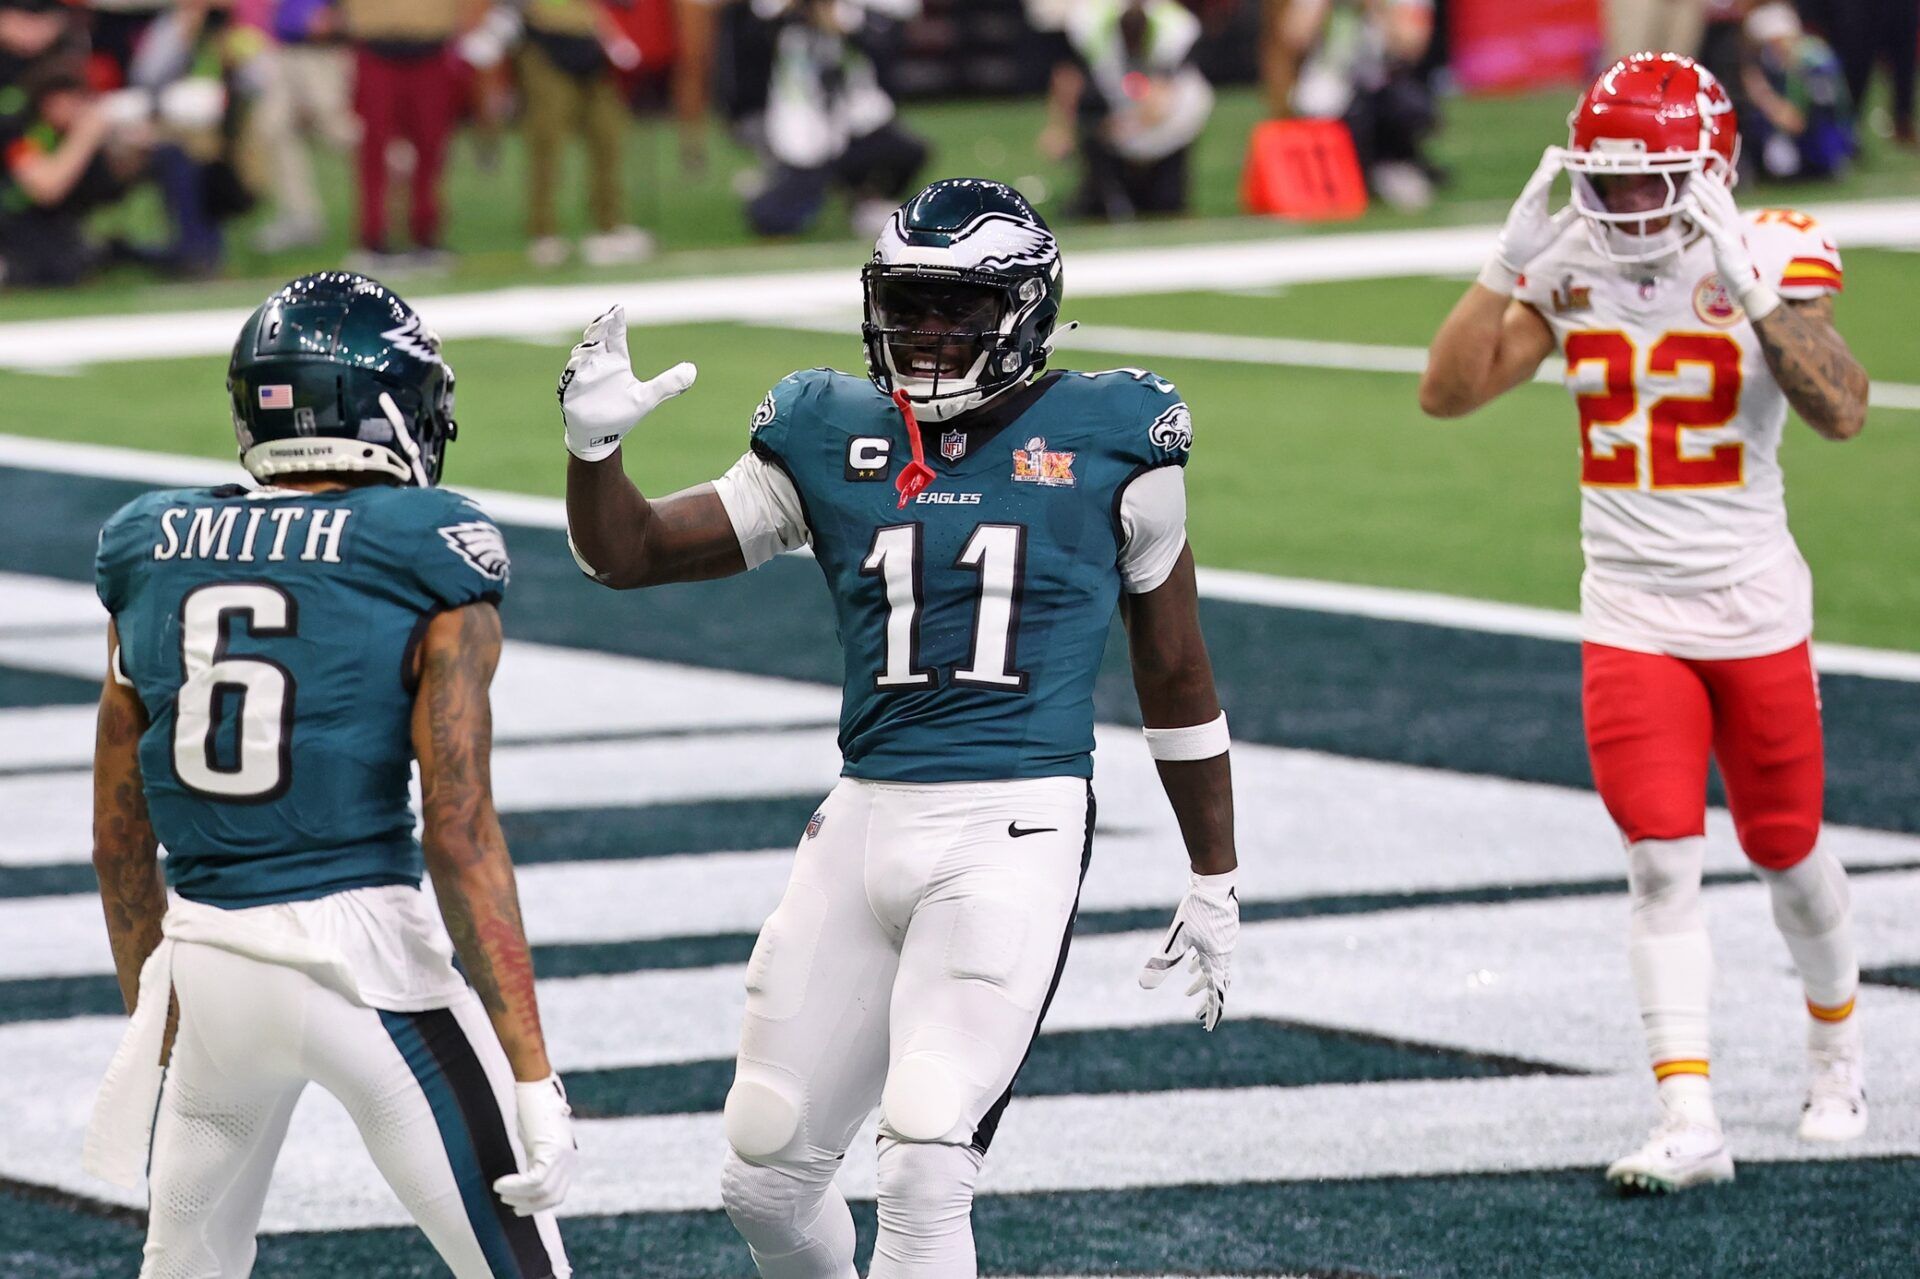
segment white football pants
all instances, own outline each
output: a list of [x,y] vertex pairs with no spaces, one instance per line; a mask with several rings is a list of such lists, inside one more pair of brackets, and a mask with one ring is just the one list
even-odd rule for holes
[[765,1279],[845,1279],[852,1274],[854,1225],[832,1179],[861,1122],[880,1104],[879,1229],[870,1279],[972,1279],[976,1272],[970,1217],[973,1183],[1063,967],[1093,825],[1092,791],[1080,778],[918,785],[841,780],[801,839],[786,895],[764,926],[747,969],[747,1000],[737,1072],[724,1112],[730,1151],[723,1177],[723,1199]]
[[202,944],[178,944],[171,973],[180,1018],[155,1121],[149,1176],[150,1222],[140,1279],[246,1279],[255,1261],[255,1236],[269,1180],[296,1102],[310,1080],[334,1095],[347,1109],[384,1177],[458,1279],[566,1279],[570,1272],[552,1213],[520,1219],[492,1193],[492,1180],[520,1168],[511,1070],[476,995],[465,990],[450,1007],[394,1013],[361,1006],[301,971]]

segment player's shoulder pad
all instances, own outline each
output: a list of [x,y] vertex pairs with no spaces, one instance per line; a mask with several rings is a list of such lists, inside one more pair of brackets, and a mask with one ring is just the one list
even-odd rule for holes
[[842,421],[848,409],[879,394],[869,380],[822,367],[797,371],[782,379],[768,392],[754,412],[750,425],[750,442],[755,449],[763,449],[784,456],[791,442],[815,427],[830,427]]
[[151,559],[157,540],[157,521],[159,514],[168,508],[206,499],[218,489],[165,489],[147,492],[125,503],[102,526],[98,540],[94,567],[97,593],[110,612],[117,612],[126,602],[125,593],[136,565]]
[[1145,369],[1123,368],[1090,373],[1066,373],[1071,394],[1091,398],[1096,402],[1082,419],[1098,424],[1098,443],[1122,461],[1137,466],[1186,465],[1193,444],[1193,425],[1190,411],[1174,384]]
[[162,489],[146,492],[128,501],[111,515],[101,529],[102,542],[131,534],[144,536],[147,522],[159,512],[171,506],[185,505],[196,500],[203,500],[221,490],[202,488],[198,489]]
[[511,561],[504,535],[490,514],[472,498],[452,489],[397,487],[376,489],[366,509],[375,518],[375,527],[363,531],[377,543],[379,558],[413,579],[441,606],[453,607],[488,599],[499,601],[511,579]]
[[1515,288],[1514,297],[1538,310],[1545,309],[1550,303],[1553,292],[1560,287],[1569,274],[1575,275],[1574,284],[1583,283],[1585,272],[1604,270],[1606,264],[1597,260],[1584,220],[1576,218],[1563,230],[1555,241],[1528,263]]
[[1840,292],[1845,286],[1839,246],[1830,233],[1809,215],[1790,208],[1774,207],[1747,211],[1744,215],[1747,242],[1759,273],[1788,300],[1810,300]]

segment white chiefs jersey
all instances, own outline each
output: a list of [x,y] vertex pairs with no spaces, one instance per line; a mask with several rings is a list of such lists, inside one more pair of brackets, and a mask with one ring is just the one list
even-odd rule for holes
[[[1707,591],[1742,581],[1796,553],[1787,522],[1778,450],[1788,407],[1751,325],[1718,276],[1709,241],[1700,235],[1680,254],[1652,263],[1622,266],[1596,252],[1585,225],[1578,221],[1530,266],[1516,294],[1546,319],[1566,360],[1565,381],[1579,411],[1583,548],[1590,579],[1668,592]],[[1769,209],[1745,214],[1747,242],[1760,273],[1788,300],[1806,300],[1837,292],[1843,287],[1838,247],[1812,219],[1789,210]]]

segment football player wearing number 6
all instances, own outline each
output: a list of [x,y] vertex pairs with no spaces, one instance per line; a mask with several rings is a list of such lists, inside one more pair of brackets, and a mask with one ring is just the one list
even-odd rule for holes
[[[1824,439],[1849,440],[1863,428],[1869,379],[1833,325],[1833,297],[1843,285],[1836,244],[1812,219],[1784,209],[1741,214],[1733,200],[1738,146],[1733,106],[1714,77],[1684,56],[1642,53],[1618,62],[1595,82],[1573,112],[1569,147],[1550,148],[1511,212],[1492,259],[1435,336],[1419,395],[1423,409],[1442,418],[1466,414],[1531,378],[1549,352],[1562,351],[1581,429],[1583,705],[1594,782],[1625,843],[1632,900],[1629,959],[1663,1116],[1645,1143],[1607,1169],[1620,1186],[1667,1191],[1734,1176],[1708,1083],[1711,956],[1700,896],[1708,759],[1717,760],[1741,846],[1770,890],[1773,915],[1805,987],[1811,1078],[1797,1130],[1809,1142],[1853,1139],[1867,1124],[1848,883],[1840,862],[1819,844],[1824,783],[1820,709],[1810,654],[1811,577],[1788,529],[1777,453],[1789,405]],[[1550,215],[1549,190],[1560,171],[1571,177],[1572,203]]]
[[[117,974],[133,1021],[104,1083],[84,1152],[89,1171],[130,1186],[147,1174],[150,1216],[141,1279],[249,1275],[264,1196],[295,1105],[309,1081],[331,1092],[350,1114],[379,1169],[457,1279],[562,1279],[570,1273],[554,1218],[575,1158],[566,1097],[547,1059],[511,864],[491,800],[489,684],[502,648],[497,604],[507,589],[510,563],[499,530],[481,509],[436,484],[453,434],[453,376],[419,315],[374,280],[328,272],[285,285],[247,320],[233,351],[227,383],[242,465],[261,485],[150,492],[127,505],[102,530],[96,567],[99,594],[111,616],[95,761],[94,854]],[[416,841],[408,775],[419,759],[424,831]],[[421,891],[422,865],[434,882],[441,919]]]
[[829,588],[845,655],[841,780],[803,831],[785,897],[764,926],[749,965],[740,1058],[725,1108],[724,1204],[765,1279],[847,1279],[854,1275],[854,1223],[833,1179],[859,1126],[879,1105],[878,1234],[870,1276],[969,1279],[976,1273],[970,1214],[975,1179],[1062,969],[1092,835],[1093,685],[1116,604],[1124,618],[1149,745],[1184,837],[1192,875],[1173,925],[1141,974],[1150,987],[1186,960],[1207,1030],[1221,1016],[1238,919],[1227,733],[1200,630],[1182,476],[1192,434],[1187,408],[1169,384],[1137,369],[1094,374],[1045,371],[1063,284],[1056,240],[1025,199],[1001,183],[959,179],[935,183],[893,214],[864,273],[867,378],[814,369],[780,381],[754,413],[748,452],[718,481],[652,501],[624,474],[620,441],[650,410],[694,381],[684,363],[644,384],[632,375],[622,312],[600,316],[574,351],[560,386],[569,452],[567,498],[571,538],[585,571],[608,586],[631,587],[736,574],[809,543]]

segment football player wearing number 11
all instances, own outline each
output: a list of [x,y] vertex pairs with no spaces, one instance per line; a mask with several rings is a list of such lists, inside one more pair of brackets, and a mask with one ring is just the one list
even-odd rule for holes
[[[1574,109],[1568,148],[1550,148],[1507,219],[1496,254],[1435,336],[1419,398],[1433,416],[1462,416],[1531,378],[1548,353],[1562,350],[1581,430],[1583,702],[1594,782],[1626,845],[1631,896],[1630,962],[1663,1116],[1645,1143],[1607,1169],[1622,1187],[1670,1191],[1734,1176],[1708,1083],[1711,957],[1700,897],[1708,756],[1718,761],[1740,843],[1771,892],[1773,915],[1805,987],[1812,1078],[1797,1126],[1809,1142],[1857,1138],[1867,1123],[1847,876],[1819,842],[1824,773],[1819,702],[1809,653],[1811,576],[1788,529],[1777,453],[1789,405],[1824,439],[1849,440],[1863,428],[1869,380],[1834,327],[1832,298],[1843,286],[1837,246],[1810,218],[1784,209],[1741,215],[1731,195],[1739,149],[1733,107],[1714,77],[1683,56],[1640,53],[1605,71]],[[1549,190],[1562,170],[1572,180],[1572,204],[1550,215]]]
[[1146,733],[1193,869],[1172,927],[1140,976],[1151,987],[1185,959],[1207,1030],[1221,1017],[1238,920],[1227,731],[1199,626],[1193,558],[1185,543],[1182,470],[1192,438],[1188,412],[1171,385],[1137,369],[1091,374],[1045,371],[1062,290],[1056,240],[1023,197],[1000,183],[960,179],[937,182],[893,214],[864,273],[867,378],[814,369],[779,382],[753,415],[749,451],[718,481],[650,501],[625,476],[620,442],[658,403],[692,385],[691,364],[638,382],[617,307],[590,325],[560,381],[567,442],[569,534],[585,572],[618,588],[737,574],[808,543],[828,585],[845,654],[841,781],[804,829],[784,899],[765,924],[747,968],[747,1002],[735,1081],[725,1103],[724,1204],[765,1279],[847,1279],[854,1274],[854,1224],[833,1179],[860,1124],[879,1105],[878,1224],[872,1279],[970,1279],[977,1272],[969,1212],[978,1171],[1062,970],[1092,836],[1093,685],[1116,604],[1125,622]]

